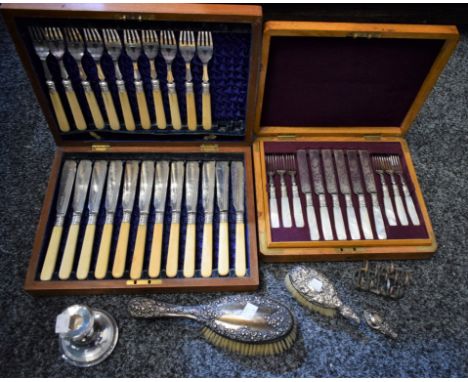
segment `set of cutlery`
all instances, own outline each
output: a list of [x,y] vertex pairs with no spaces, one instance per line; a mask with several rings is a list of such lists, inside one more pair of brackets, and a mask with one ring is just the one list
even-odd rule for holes
[[[109,81],[114,81],[118,91],[118,98],[125,129],[131,131],[136,130],[138,121],[142,129],[147,130],[154,128],[165,129],[170,125],[175,130],[183,129],[172,65],[178,50],[185,61],[185,73],[186,125],[188,130],[193,131],[198,129],[193,78],[191,64],[196,53],[203,65],[201,125],[204,130],[212,130],[212,114],[208,65],[213,55],[213,42],[212,33],[208,31],[199,31],[196,39],[193,31],[180,31],[178,42],[173,30],[162,30],[159,34],[154,30],[125,29],[120,33],[115,29],[80,28],[30,27],[29,31],[36,53],[41,61],[52,104],[61,132],[69,132],[71,128],[47,61],[50,55],[55,59],[60,68],[62,83],[75,125],[77,130],[86,130],[88,126],[82,109],[88,107],[95,129],[104,129],[107,122],[111,130],[120,130],[121,124],[113,97],[109,88]],[[133,70],[131,81],[134,85],[138,119],[134,119],[127,87],[120,65],[121,55],[126,55],[132,60]],[[63,57],[67,52],[72,56],[77,66],[87,105],[80,104],[70,77],[70,68],[65,67]],[[161,88],[155,63],[158,53],[162,56],[167,66],[167,96],[170,113],[170,123],[167,122]],[[96,70],[98,75],[100,94],[95,94],[91,85],[89,75],[84,69],[83,58],[87,51],[94,60],[95,68],[88,70]],[[152,92],[152,102],[144,91],[144,85],[139,60],[144,53],[150,64],[150,77]],[[104,72],[101,64],[102,56],[107,53],[113,60],[114,73]],[[156,121],[151,121],[148,104],[153,104]],[[105,113],[102,113],[96,97],[102,97]]]
[[[305,226],[302,202],[296,177],[298,171],[300,190],[305,201],[305,212],[310,240],[359,240],[363,238],[369,240],[376,238],[382,240],[387,239],[387,233],[379,201],[379,196],[374,177],[374,170],[381,178],[385,215],[389,226],[396,226],[397,222],[385,177],[385,173],[390,177],[393,190],[393,198],[401,225],[408,225],[408,218],[395,176],[399,175],[407,209],[413,226],[420,224],[416,208],[408,188],[398,155],[370,155],[367,150],[317,149],[300,150],[293,154],[266,154],[266,167],[268,178],[269,207],[271,228],[301,228]],[[278,178],[280,193],[280,208],[278,207],[277,194]],[[359,213],[358,220],[353,199],[354,193]],[[371,223],[368,208],[369,200],[373,218]],[[288,174],[290,179],[290,188],[285,180]],[[341,207],[345,209],[346,221]],[[316,196],[314,203],[313,192]]]
[[[213,263],[216,258],[218,276],[228,276],[233,268],[237,277],[244,277],[247,271],[244,217],[245,173],[243,161],[149,160],[113,160],[109,161],[103,160],[66,160],[62,168],[56,207],[56,218],[39,278],[44,281],[52,280],[57,265],[62,234],[65,223],[69,221],[68,232],[58,271],[58,279],[69,280],[76,264],[76,279],[81,280],[88,279],[94,254],[95,261],[94,278],[99,279],[110,277],[117,279],[124,277],[127,266],[127,259],[132,225],[138,225],[128,276],[134,280],[142,279],[144,264],[149,278],[161,277],[161,267],[165,268],[165,276],[171,278],[182,275],[187,278],[195,277],[196,269],[200,269],[201,277],[211,277],[213,273]],[[94,240],[104,189],[105,193],[105,217],[97,253],[93,254]],[[122,214],[112,267],[110,266],[114,221],[117,211]],[[88,200],[87,220],[78,261],[75,261],[82,217]],[[202,243],[197,243],[197,219],[199,198],[203,209]],[[169,235],[167,253],[163,257],[164,226],[168,221],[166,216],[170,216]],[[235,254],[230,254],[229,225],[235,223]],[[147,247],[148,220],[151,213],[154,218],[151,244]],[[66,218],[73,190],[72,219]],[[196,263],[196,247],[202,247],[199,268]],[[185,236],[183,241],[181,237],[181,217],[184,213]],[[132,217],[137,195],[138,218]],[[179,256],[183,256],[183,270],[179,270]],[[213,239],[215,228],[217,233],[218,242],[214,246]],[[182,252],[179,246],[181,242],[186,242]],[[217,217],[216,228],[213,224],[215,213]]]

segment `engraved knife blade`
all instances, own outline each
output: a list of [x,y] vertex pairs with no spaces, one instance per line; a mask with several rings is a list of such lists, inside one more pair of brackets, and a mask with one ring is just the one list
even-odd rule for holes
[[377,237],[382,240],[387,238],[387,236],[383,219],[377,195],[377,191],[373,172],[370,160],[369,152],[366,150],[359,150],[359,155],[362,169],[367,192],[371,195],[373,208],[373,213]]
[[204,213],[203,242],[201,261],[201,273],[202,277],[210,277],[212,273],[213,251],[213,229],[212,225],[214,205],[215,183],[216,172],[215,171],[216,161],[207,161],[203,163],[202,172],[202,202]]
[[319,198],[320,213],[321,221],[322,232],[325,240],[333,240],[333,233],[329,216],[327,203],[325,195],[325,190],[323,182],[323,178],[321,168],[320,154],[319,150],[315,149],[309,150],[310,163],[312,172],[314,188],[315,192]]
[[334,156],[336,165],[339,184],[341,193],[343,194],[345,198],[347,218],[348,222],[348,228],[350,232],[352,240],[360,240],[361,236],[354,208],[352,201],[351,192],[351,187],[346,167],[346,164],[343,150],[337,148],[334,152]]
[[322,153],[323,163],[324,165],[325,179],[328,193],[332,195],[333,209],[333,213],[336,233],[338,240],[347,240],[347,236],[340,204],[338,194],[338,190],[334,170],[334,165],[333,160],[332,153],[330,149],[323,149],[321,153]]
[[309,168],[307,158],[307,154],[305,150],[298,150],[296,155],[297,159],[299,176],[301,191],[305,195],[306,199],[306,210],[309,232],[311,240],[318,240],[320,239],[313,201],[311,189],[311,185],[309,172]]
[[347,154],[350,173],[352,187],[354,192],[358,197],[361,226],[365,239],[369,240],[374,238],[369,216],[364,194],[363,186],[362,185],[358,159],[356,150],[347,150],[346,154]]

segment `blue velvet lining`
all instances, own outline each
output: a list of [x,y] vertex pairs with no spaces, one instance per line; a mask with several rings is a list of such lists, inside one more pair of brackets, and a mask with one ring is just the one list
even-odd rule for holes
[[[96,20],[92,22],[72,20],[39,20],[22,19],[18,26],[44,92],[48,93],[41,64],[34,51],[27,27],[31,25],[43,26],[78,27],[117,28],[122,38],[122,28],[153,29],[159,31],[163,29],[173,29],[178,37],[178,30],[198,30],[212,30],[214,50],[213,56],[208,66],[210,82],[212,109],[213,129],[207,132],[201,128],[201,106],[202,65],[196,53],[192,62],[192,70],[198,122],[198,130],[194,132],[188,130],[186,124],[185,80],[185,63],[179,51],[172,65],[183,127],[179,132],[169,127],[165,130],[157,130],[155,123],[155,114],[153,104],[149,60],[145,55],[141,55],[138,62],[143,82],[152,125],[152,130],[143,130],[140,124],[133,80],[133,69],[131,60],[125,52],[120,56],[119,65],[123,76],[137,128],[135,132],[127,132],[124,126],[115,79],[114,64],[106,51],[101,60],[102,68],[106,76],[121,123],[121,130],[116,132],[110,129],[107,123],[104,129],[98,131],[93,124],[92,119],[81,84],[77,64],[67,51],[62,59],[68,72],[88,126],[87,131],[78,131],[73,125],[73,118],[65,96],[57,60],[50,54],[47,60],[49,67],[72,128],[70,132],[61,134],[63,139],[72,140],[97,139],[89,132],[96,132],[103,140],[158,140],[182,136],[186,140],[198,140],[208,137],[219,137],[223,139],[243,139],[245,132],[245,119],[249,72],[250,45],[251,35],[250,25],[244,24],[142,22],[130,21],[120,22],[112,21],[104,22]],[[87,51],[81,61],[94,91],[103,116],[106,116],[98,81],[96,65]],[[167,95],[167,67],[160,53],[156,59],[156,67],[161,86],[166,117],[169,125],[170,113]]]
[[[243,160],[242,154],[215,155],[201,154],[180,155],[140,154],[68,154],[63,158],[76,160],[85,159],[124,160],[136,159],[143,160],[197,160]],[[204,216],[201,198],[201,172],[200,170],[199,197],[197,210],[196,233],[196,268],[195,278],[201,278],[200,272],[201,254],[203,246],[203,230]],[[124,279],[129,279],[129,275],[138,226],[139,214],[138,204],[139,184],[137,187],[134,207],[131,220],[131,224]],[[88,280],[95,280],[94,271],[105,219],[105,189],[104,191],[96,227],[92,258]],[[55,220],[58,191],[57,185],[51,210],[49,215],[36,273],[37,280],[40,274]],[[164,220],[162,251],[161,278],[165,278],[165,267],[169,238],[171,218],[170,195],[168,190]],[[230,271],[229,277],[234,277],[235,239],[236,219],[232,201],[232,191],[229,196],[230,201],[228,214],[229,224]],[[113,279],[111,274],[114,255],[123,213],[121,204],[122,192],[120,192],[117,210],[115,216],[110,257],[106,279]],[[179,263],[177,278],[183,278],[182,272],[184,259],[185,237],[187,222],[187,214],[184,195],[180,222]],[[148,221],[145,257],[142,279],[149,278],[148,273],[149,260],[155,216],[154,209],[152,204]],[[69,280],[76,280],[76,272],[88,218],[87,200],[81,222],[74,262],[73,272]],[[215,197],[215,207],[213,221],[213,272],[212,277],[220,277],[216,271],[218,258],[219,211],[217,207]],[[55,270],[52,280],[59,280],[58,272],[72,216],[72,196],[64,224],[59,253]],[[247,276],[250,272],[249,255],[249,228],[246,211],[244,215],[247,262]]]

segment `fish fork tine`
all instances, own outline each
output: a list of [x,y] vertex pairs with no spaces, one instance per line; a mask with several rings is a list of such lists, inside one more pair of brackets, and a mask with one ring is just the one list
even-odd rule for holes
[[192,31],[191,30],[189,34],[190,40],[190,45],[194,47],[195,47],[195,41],[194,32]]
[[170,32],[171,38],[171,43],[172,45],[176,45],[177,43],[175,37],[174,31],[171,30]]
[[211,32],[207,32],[209,39],[209,46],[212,47],[213,47],[212,34]]

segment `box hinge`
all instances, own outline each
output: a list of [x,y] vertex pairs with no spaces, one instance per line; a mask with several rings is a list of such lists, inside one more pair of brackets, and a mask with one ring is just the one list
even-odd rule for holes
[[218,152],[219,150],[219,145],[217,144],[201,144],[200,146],[200,150],[203,152]]
[[277,136],[278,139],[283,140],[295,140],[297,137],[297,135],[293,134],[281,134]]
[[354,38],[365,38],[369,39],[374,38],[381,38],[382,36],[382,34],[381,33],[373,32],[353,32],[348,35],[348,36]]
[[93,144],[92,147],[92,151],[101,152],[109,151],[107,150],[110,149],[111,145],[105,144]]
[[370,141],[377,141],[381,140],[381,136],[380,134],[377,134],[373,135],[364,135],[364,139]]

